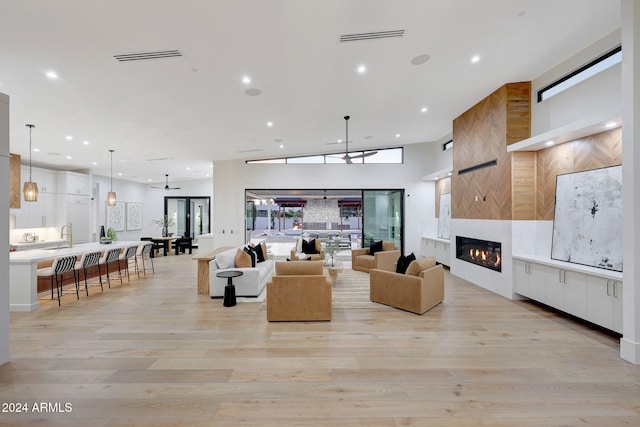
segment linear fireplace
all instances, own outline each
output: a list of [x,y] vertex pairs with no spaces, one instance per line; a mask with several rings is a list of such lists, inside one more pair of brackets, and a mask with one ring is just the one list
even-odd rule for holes
[[501,272],[501,243],[460,236],[456,236],[456,258],[499,272]]

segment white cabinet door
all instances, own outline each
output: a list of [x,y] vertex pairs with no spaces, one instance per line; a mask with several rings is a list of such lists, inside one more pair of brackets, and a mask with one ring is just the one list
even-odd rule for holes
[[613,329],[613,302],[612,298],[613,292],[613,282],[615,281],[593,276],[587,276],[587,308],[586,319],[591,322],[602,326],[609,329]]
[[514,259],[513,264],[514,284],[515,292],[521,295],[529,297],[529,278],[528,267],[532,263],[522,260]]
[[577,317],[584,319],[586,318],[586,274],[564,270],[564,311]]
[[56,195],[53,193],[41,193],[39,196],[39,202],[41,202],[41,227],[54,227],[57,225],[56,222],[57,217],[56,212]]
[[73,243],[85,243],[89,242],[89,200],[87,196],[66,195],[66,223],[72,223]]
[[619,333],[623,333],[623,309],[622,305],[623,297],[623,281],[613,281],[613,296],[613,325],[612,330],[613,330]]
[[529,263],[528,269],[529,273],[529,297],[536,300],[541,302],[545,302],[546,296],[546,290],[545,281],[546,269],[544,265],[533,263]]
[[567,271],[548,266],[547,265],[545,279],[545,298],[544,303],[560,310],[564,310],[564,275]]
[[71,172],[58,172],[57,181],[57,192],[61,194],[86,195],[90,194],[89,176],[88,175]]

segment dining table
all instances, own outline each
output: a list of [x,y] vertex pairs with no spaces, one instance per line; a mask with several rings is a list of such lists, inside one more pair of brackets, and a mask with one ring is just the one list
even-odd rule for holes
[[170,251],[171,243],[176,240],[181,236],[164,236],[162,237],[152,237],[151,240],[152,242],[160,244],[163,246],[163,255],[166,256],[171,255],[171,249]]

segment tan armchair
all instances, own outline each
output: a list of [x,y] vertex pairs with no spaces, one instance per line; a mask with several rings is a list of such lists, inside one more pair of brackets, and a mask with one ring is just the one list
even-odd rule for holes
[[422,314],[444,301],[444,274],[442,265],[437,265],[434,257],[414,261],[410,264],[406,274],[392,272],[374,269],[370,270],[370,300],[418,314]]
[[267,285],[267,321],[308,321],[331,320],[332,310],[332,287],[329,274],[323,267],[323,261],[292,261],[288,262],[275,262],[275,273]]
[[325,252],[322,247],[322,243],[320,239],[316,238],[315,241],[315,248],[317,253],[313,254],[305,254],[303,257],[297,249],[298,240],[295,245],[291,250],[290,254],[290,258],[292,261],[299,260],[306,260],[310,257],[312,261],[325,260]]
[[372,269],[376,269],[390,271],[395,271],[394,266],[400,256],[400,252],[396,247],[394,243],[390,241],[383,241],[383,249],[381,252],[377,252],[373,255],[369,255],[369,248],[356,249],[352,249],[352,269],[365,272],[368,272]]

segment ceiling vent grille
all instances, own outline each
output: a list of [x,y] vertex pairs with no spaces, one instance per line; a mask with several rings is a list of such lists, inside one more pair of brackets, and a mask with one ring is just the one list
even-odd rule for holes
[[113,55],[114,58],[120,62],[137,61],[141,60],[158,59],[175,57],[179,57],[184,56],[180,50],[164,50],[162,51],[145,52],[124,54]]
[[377,39],[390,38],[402,37],[406,30],[393,30],[391,31],[384,31],[363,33],[351,34],[345,34],[340,36],[340,42],[346,42]]

